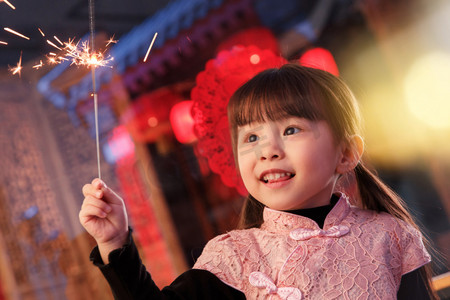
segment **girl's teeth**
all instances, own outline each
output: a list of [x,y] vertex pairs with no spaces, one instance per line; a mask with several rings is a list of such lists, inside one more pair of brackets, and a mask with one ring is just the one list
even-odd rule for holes
[[291,175],[291,173],[285,172],[287,173],[283,173],[269,174],[265,175],[263,178],[264,181],[267,182],[270,180],[276,180],[282,177],[290,177]]

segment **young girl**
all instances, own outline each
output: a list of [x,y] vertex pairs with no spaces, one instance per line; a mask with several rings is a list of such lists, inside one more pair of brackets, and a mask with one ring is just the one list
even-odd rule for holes
[[[192,269],[181,275],[169,286],[159,290],[141,263],[131,236],[123,200],[98,179],[83,187],[84,201],[80,214],[80,222],[96,240],[98,245],[91,254],[91,259],[100,269],[110,284],[116,299],[200,299],[345,299],[433,299],[425,266],[431,261],[423,244],[421,235],[401,200],[360,162],[364,146],[359,131],[360,118],[357,104],[350,90],[340,79],[324,71],[304,67],[294,64],[287,64],[277,69],[269,69],[257,75],[235,92],[228,105],[228,113],[235,156],[239,171],[249,195],[243,208],[241,229],[218,236],[208,243]],[[358,188],[358,199],[350,199],[336,188],[338,181],[354,172]]]

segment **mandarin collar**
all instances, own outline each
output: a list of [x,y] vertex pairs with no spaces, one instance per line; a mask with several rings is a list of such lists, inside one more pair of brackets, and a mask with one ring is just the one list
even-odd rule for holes
[[[309,218],[291,213],[282,211],[275,210],[265,207],[263,213],[264,223],[261,225],[261,229],[271,232],[288,232],[300,228],[319,230],[321,229],[316,222]],[[325,230],[335,225],[339,225],[348,214],[350,210],[350,205],[348,197],[344,194],[340,193],[340,197],[338,201],[331,211],[330,211],[325,220],[323,229]]]

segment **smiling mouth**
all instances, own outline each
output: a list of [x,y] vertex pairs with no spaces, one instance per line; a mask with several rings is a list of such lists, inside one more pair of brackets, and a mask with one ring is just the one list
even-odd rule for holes
[[294,177],[296,175],[293,173],[287,172],[284,172],[280,173],[272,173],[266,174],[260,179],[265,183],[269,183],[283,181],[288,180]]

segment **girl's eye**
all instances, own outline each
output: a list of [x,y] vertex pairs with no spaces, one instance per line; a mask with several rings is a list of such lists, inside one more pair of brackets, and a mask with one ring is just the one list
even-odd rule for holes
[[300,132],[300,129],[295,127],[289,127],[285,129],[284,134],[285,135],[290,135]]
[[249,143],[255,142],[259,139],[257,135],[252,134],[247,137],[247,142],[251,142]]

